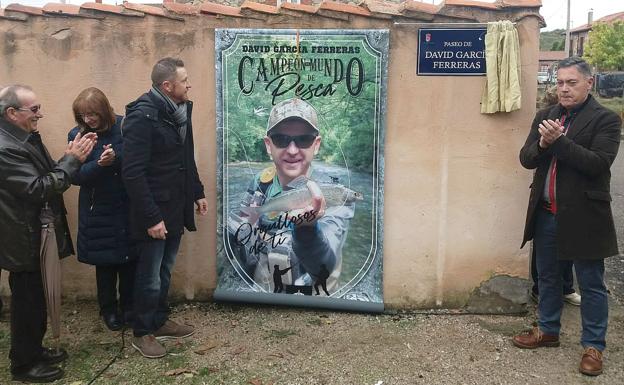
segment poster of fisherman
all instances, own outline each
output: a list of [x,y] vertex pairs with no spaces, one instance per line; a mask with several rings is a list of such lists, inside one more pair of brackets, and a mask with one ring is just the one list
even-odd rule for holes
[[215,299],[224,300],[370,310],[383,309],[382,276],[383,153],[388,37],[387,30],[269,30],[221,29],[216,31],[216,50],[218,165],[218,282]]

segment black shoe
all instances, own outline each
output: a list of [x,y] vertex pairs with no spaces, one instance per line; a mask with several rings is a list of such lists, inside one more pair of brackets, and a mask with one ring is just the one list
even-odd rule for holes
[[133,327],[134,321],[134,313],[132,312],[124,312],[123,315],[123,326],[124,326],[129,329],[130,329]]
[[52,382],[63,377],[64,373],[62,369],[55,366],[51,366],[42,362],[38,362],[29,369],[25,371],[18,372],[12,373],[12,379],[15,381],[27,382],[32,383],[45,383]]
[[40,359],[44,364],[51,365],[60,363],[64,361],[69,357],[65,349],[61,348],[55,349],[57,348],[44,348]]
[[103,320],[109,330],[114,331],[118,331],[119,329],[120,331],[123,326],[122,321],[121,321],[119,316],[115,313],[110,313],[112,314],[106,314],[102,315]]

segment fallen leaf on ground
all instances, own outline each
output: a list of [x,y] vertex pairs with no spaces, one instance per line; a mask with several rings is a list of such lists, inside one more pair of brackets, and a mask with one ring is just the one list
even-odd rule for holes
[[166,372],[165,373],[166,376],[179,376],[177,375],[188,373],[192,374],[196,374],[198,373],[194,370],[186,368],[175,368],[177,369],[173,369]]
[[262,381],[259,379],[254,378],[250,380],[249,379],[249,384],[256,385],[262,385]]
[[82,382],[80,381],[75,381],[69,384],[70,385],[82,385]]
[[210,340],[212,341],[208,341],[201,345],[197,347],[194,351],[194,353],[201,355],[205,354],[210,350],[220,346],[220,344],[218,341]]

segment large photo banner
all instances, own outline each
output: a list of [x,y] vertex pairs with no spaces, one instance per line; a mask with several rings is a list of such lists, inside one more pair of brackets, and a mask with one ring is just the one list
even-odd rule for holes
[[218,225],[217,258],[218,285],[214,295],[215,300],[249,302],[363,311],[383,311],[383,153],[384,145],[389,30],[291,30],[217,29],[215,33],[217,102],[217,175]]

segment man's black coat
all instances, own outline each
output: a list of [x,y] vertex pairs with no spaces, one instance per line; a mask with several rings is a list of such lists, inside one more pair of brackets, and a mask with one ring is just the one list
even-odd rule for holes
[[526,168],[535,170],[531,191],[522,246],[534,237],[535,213],[541,203],[547,174],[553,156],[557,156],[556,198],[557,204],[557,247],[558,259],[566,260],[585,259],[601,259],[618,254],[618,249],[610,202],[610,167],[616,157],[620,143],[621,121],[617,114],[601,106],[590,94],[586,103],[580,108],[570,126],[566,135],[559,138],[549,147],[543,151],[538,148],[539,137],[538,126],[544,119],[559,119],[564,111],[560,104],[537,112],[530,133],[520,153],[520,162]]
[[59,257],[65,257],[74,253],[73,247],[66,218],[66,211],[63,200],[62,193],[70,187],[70,176],[78,170],[81,164],[79,160],[70,155],[64,155],[57,163],[52,160],[44,145],[39,148],[29,141],[31,134],[0,117],[0,268],[13,272],[36,271],[40,269],[40,254],[41,228],[40,213],[46,202],[55,215],[55,230]]
[[193,133],[191,120],[192,102],[187,102],[188,117],[185,141],[180,137],[179,130],[172,116],[166,112],[165,104],[150,93],[146,93],[126,107],[126,117],[122,126],[124,150],[122,173],[130,203],[130,234],[133,239],[142,240],[148,239],[147,229],[163,221],[169,234],[181,234],[185,226],[190,231],[196,230],[194,219],[194,203],[197,199],[204,198],[204,190],[199,178],[194,157]]

